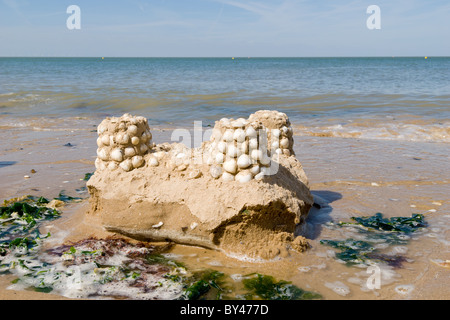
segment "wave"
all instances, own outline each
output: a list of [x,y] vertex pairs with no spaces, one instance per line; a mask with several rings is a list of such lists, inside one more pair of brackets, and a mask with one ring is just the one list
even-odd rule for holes
[[429,142],[450,143],[450,121],[435,123],[429,123],[430,121],[419,120],[415,123],[407,122],[382,122],[375,120],[368,120],[360,122],[355,121],[345,124],[320,125],[316,126],[307,126],[299,124],[294,125],[295,133],[301,136],[332,137],[344,138],[361,139],[390,140],[421,142]]

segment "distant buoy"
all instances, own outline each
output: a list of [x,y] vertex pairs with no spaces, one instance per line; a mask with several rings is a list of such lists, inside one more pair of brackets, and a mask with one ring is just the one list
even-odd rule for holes
[[102,57],[102,61],[103,60],[106,58]]
[[233,60],[236,58],[232,57],[232,61]]
[[425,56],[425,60],[426,59],[429,57]]

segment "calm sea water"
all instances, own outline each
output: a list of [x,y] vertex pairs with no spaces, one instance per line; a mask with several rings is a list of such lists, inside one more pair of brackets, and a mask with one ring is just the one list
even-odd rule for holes
[[203,120],[206,126],[223,117],[246,117],[253,112],[262,109],[275,109],[287,113],[293,123],[298,124],[305,134],[327,132],[349,134],[356,132],[370,133],[373,128],[378,128],[373,134],[382,138],[384,133],[393,137],[418,134],[420,130],[425,130],[424,139],[450,140],[450,58],[438,57],[396,58],[383,58],[143,58],[0,58],[0,113],[9,118],[26,116],[93,116],[120,115],[125,112],[147,117],[152,124],[172,123],[189,125],[195,120]]

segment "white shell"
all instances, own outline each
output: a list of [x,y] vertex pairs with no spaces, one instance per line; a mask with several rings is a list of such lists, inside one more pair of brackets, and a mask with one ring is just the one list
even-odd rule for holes
[[98,158],[99,158],[104,161],[108,161],[109,160],[109,156],[107,151],[105,150],[107,149],[101,148],[97,150],[97,154]]
[[252,166],[249,170],[255,177],[260,171],[260,166],[258,165],[254,165],[256,166]]
[[253,138],[249,140],[249,146],[250,150],[253,150],[258,148],[258,142],[257,138]]
[[117,169],[118,167],[118,166],[117,162],[111,161],[108,164],[108,169],[112,171]]
[[229,181],[234,181],[235,177],[233,174],[226,172],[225,171],[222,175],[222,179],[225,181],[231,182]]
[[249,145],[248,141],[244,141],[243,143],[239,144],[238,145],[239,150],[243,153],[248,153],[249,149]]
[[128,133],[131,135],[137,135],[138,131],[138,127],[136,125],[132,125],[128,127]]
[[99,135],[104,133],[106,131],[106,127],[103,125],[101,123],[98,127],[97,131]]
[[131,160],[126,160],[122,162],[121,162],[119,166],[125,171],[128,172],[132,170],[133,169]]
[[245,126],[244,122],[240,120],[236,120],[232,122],[231,121],[231,126],[235,128],[241,128]]
[[279,149],[276,149],[275,153],[279,155],[283,154],[283,153],[282,149],[278,148]]
[[265,175],[263,172],[261,172],[257,174],[254,178],[255,180],[259,180],[258,181],[263,179]]
[[245,154],[244,154],[240,156],[237,161],[237,164],[239,168],[244,169],[248,168],[252,163],[252,162],[249,156]]
[[235,130],[233,137],[234,140],[241,143],[245,141],[246,135],[244,131],[245,130],[240,129],[236,129],[238,130]]
[[111,155],[111,159],[118,162],[122,162],[123,160],[123,154],[121,149],[116,149],[112,151]]
[[257,149],[253,150],[252,150],[251,154],[251,158],[256,161],[261,159],[263,156],[263,152],[261,150]]
[[224,142],[222,141],[218,143],[217,146],[218,151],[223,152],[221,153],[226,153],[227,149],[227,144]]
[[216,154],[215,161],[217,164],[221,164],[223,163],[225,159],[225,155],[224,154],[219,152],[219,153]]
[[215,179],[218,179],[222,174],[223,171],[221,167],[217,166],[213,166],[210,168],[210,172],[211,176]]
[[126,124],[123,122],[121,122],[118,127],[120,130],[125,130],[126,128]]
[[98,148],[99,148],[103,147],[102,138],[99,137],[97,140],[97,144]]
[[250,182],[253,178],[252,174],[247,170],[246,170],[238,173],[235,177],[236,181],[239,181],[241,183],[245,183]]
[[242,122],[244,126],[248,123],[247,119],[243,118],[239,118],[235,121],[239,121]]
[[220,141],[222,136],[221,131],[217,129],[213,129],[211,136],[211,141]]
[[229,144],[227,148],[227,156],[232,158],[236,158],[239,154],[240,150],[233,144]]
[[270,157],[266,156],[268,155],[263,155],[263,158],[262,156],[260,160],[259,160],[261,164],[265,166],[270,165],[271,161]]
[[288,133],[287,134],[288,136],[292,136],[293,134],[293,128],[291,127],[288,128]]
[[131,141],[133,145],[138,145],[140,143],[140,139],[139,138],[135,136],[135,137],[132,138]]
[[251,127],[247,128],[246,132],[246,136],[250,138],[255,138],[257,137],[257,133],[255,129],[254,128],[250,126]]
[[231,142],[233,141],[234,131],[230,129],[229,129],[227,130],[226,130],[222,138],[223,141],[227,142]]
[[231,126],[231,124],[230,120],[226,118],[222,118],[220,121],[220,122],[223,126],[227,127]]
[[198,223],[194,222],[192,224],[191,222],[190,229],[193,230],[198,226]]
[[118,134],[116,137],[116,141],[120,144],[125,145],[129,143],[130,138],[128,134]]
[[281,131],[285,134],[287,134],[289,131],[289,129],[285,126],[284,125],[281,129]]
[[141,135],[141,139],[142,143],[146,143],[149,139],[147,133],[145,132]]
[[290,156],[291,154],[290,150],[288,149],[283,149],[283,154],[287,156]]
[[289,148],[290,145],[289,140],[290,139],[284,138],[282,139],[281,139],[280,143],[280,147],[285,149]]
[[157,229],[162,227],[164,224],[163,222],[159,222],[158,224],[152,226],[152,228],[153,228]]
[[134,168],[138,168],[142,166],[144,164],[144,160],[143,157],[139,156],[136,156],[132,158],[132,164]]
[[146,154],[149,149],[147,145],[146,144],[142,144],[140,147],[140,153],[142,154]]
[[107,135],[103,135],[101,139],[102,143],[107,146],[111,145],[110,144],[110,136],[106,134]]
[[234,174],[237,172],[237,164],[235,159],[231,159],[223,163],[223,169],[229,173]]
[[[126,157],[130,157],[130,158],[136,155],[136,152],[134,148],[130,147],[129,147],[125,149],[124,153]],[[123,161],[121,160],[115,160],[118,161]]]
[[271,174],[271,168],[269,167],[261,167],[261,173],[262,173],[266,176],[270,176]]
[[95,163],[95,165],[96,169],[100,170],[104,170],[106,168],[105,163],[98,158],[96,158]]
[[196,169],[194,171],[190,172],[188,177],[190,178],[188,179],[197,179],[201,177],[202,176],[202,172],[200,170]]
[[279,149],[280,145],[278,141],[274,141],[272,144],[272,150],[277,149]]
[[149,165],[152,167],[156,167],[159,166],[159,162],[157,158],[153,157],[151,157],[149,161]]
[[276,138],[279,138],[281,133],[279,129],[273,129],[272,132],[272,136]]

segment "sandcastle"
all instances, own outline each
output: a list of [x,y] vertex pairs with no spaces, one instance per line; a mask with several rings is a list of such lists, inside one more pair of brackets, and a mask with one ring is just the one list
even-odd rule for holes
[[156,145],[152,141],[152,135],[146,119],[125,114],[121,117],[106,118],[98,127],[96,171],[87,184],[91,197],[91,207],[88,214],[100,216],[102,225],[108,230],[142,240],[168,241],[223,250],[228,254],[255,259],[261,258],[268,259],[289,254],[289,250],[303,251],[307,246],[306,238],[294,236],[296,226],[304,221],[313,203],[306,176],[299,161],[295,157],[293,147],[293,131],[287,115],[277,111],[261,110],[247,118],[232,119],[224,118],[216,122],[209,141],[202,142],[201,147],[192,149],[180,143],[164,143]]

